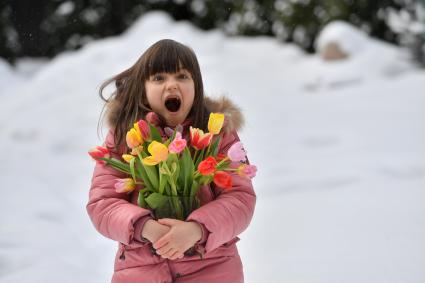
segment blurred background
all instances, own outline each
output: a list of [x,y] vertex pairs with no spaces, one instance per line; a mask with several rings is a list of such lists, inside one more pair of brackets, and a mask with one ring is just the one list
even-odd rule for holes
[[0,165],[0,282],[110,282],[117,244],[101,235],[94,229],[85,210],[94,163],[86,152],[104,141],[107,124],[98,124],[103,104],[97,93],[102,82],[132,65],[151,44],[163,38],[172,38],[193,48],[199,59],[207,95],[214,98],[225,95],[242,109],[246,122],[239,134],[252,163],[257,165],[259,171],[253,181],[257,197],[256,211],[250,226],[239,237],[238,247],[243,261],[246,282],[303,282],[338,283],[342,282],[425,283],[425,0],[384,0],[380,1],[326,0],[272,0],[268,1],[182,0],[167,1],[95,0],[76,1],[46,0],[0,0],[0,146],[3,150]]
[[242,1],[212,0],[149,0],[145,1],[127,0],[93,0],[77,1],[43,0],[31,1],[27,0],[13,1],[3,0],[0,4],[0,56],[13,63],[17,58],[25,56],[50,58],[66,50],[75,50],[96,39],[119,34],[126,30],[140,16],[152,10],[166,11],[175,20],[185,20],[204,30],[219,29],[229,36],[236,35],[256,36],[263,35],[274,37],[283,42],[292,42],[309,53],[315,52],[315,42],[319,32],[328,23],[335,20],[342,20],[350,23],[372,36],[393,44],[409,47],[413,55],[418,62],[425,64],[423,47],[425,42],[424,29],[424,0],[380,0],[376,1],[358,0],[267,0],[263,1],[255,0]]

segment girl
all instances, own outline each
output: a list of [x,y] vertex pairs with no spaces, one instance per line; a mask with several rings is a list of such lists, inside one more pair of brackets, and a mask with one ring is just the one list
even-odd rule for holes
[[[253,215],[256,199],[251,180],[232,174],[233,187],[227,191],[213,185],[202,187],[197,194],[201,202],[201,207],[191,213],[185,221],[170,219],[154,220],[152,212],[137,205],[137,192],[128,194],[115,192],[114,186],[116,178],[124,178],[123,174],[108,166],[96,165],[94,170],[87,208],[88,213],[96,229],[105,236],[119,243],[114,266],[113,283],[214,282],[227,283],[243,282],[243,269],[236,245],[238,235],[247,228]],[[203,83],[197,59],[193,51],[186,46],[172,40],[161,40],[151,46],[138,60],[133,66],[105,82],[100,89],[100,96],[106,103],[106,115],[110,128],[104,144],[115,158],[121,158],[122,154],[128,151],[125,144],[125,134],[134,121],[145,118],[146,114],[152,111],[158,114],[160,127],[183,125],[183,136],[187,138],[188,128],[192,126],[206,131],[209,112],[221,112],[227,116],[218,153],[226,154],[230,146],[239,140],[236,132],[242,123],[242,116],[237,107],[225,98],[215,101],[204,98]],[[105,99],[102,94],[103,89],[114,81],[116,90],[110,99]],[[188,250],[196,250],[193,254],[184,253]]]

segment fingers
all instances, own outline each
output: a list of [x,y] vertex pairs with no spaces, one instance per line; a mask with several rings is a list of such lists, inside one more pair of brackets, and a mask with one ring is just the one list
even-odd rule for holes
[[167,218],[163,218],[158,220],[158,223],[169,226],[176,225],[183,221],[181,221],[174,219]]
[[167,246],[160,250],[157,250],[157,254],[160,255],[161,255],[162,258],[167,258],[171,260],[175,260],[176,259],[181,258],[184,256],[178,249],[170,248]]
[[163,247],[164,246],[169,243],[170,239],[170,233],[168,232],[154,243],[153,242],[153,246],[155,249],[159,249]]
[[170,247],[170,246],[166,246],[160,249],[157,249],[156,252],[157,254],[162,256],[163,258],[167,258],[171,256],[171,255],[175,253],[176,250]]
[[177,252],[168,259],[173,260],[174,260],[183,258],[184,256],[185,255],[180,252]]

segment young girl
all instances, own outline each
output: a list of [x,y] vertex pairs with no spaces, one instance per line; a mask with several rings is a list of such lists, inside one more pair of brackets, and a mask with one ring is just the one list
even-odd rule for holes
[[[170,219],[154,220],[152,212],[137,205],[137,192],[128,194],[116,192],[114,186],[116,178],[126,178],[123,174],[108,166],[96,165],[94,170],[87,208],[88,213],[96,229],[105,236],[119,243],[114,266],[113,283],[215,282],[226,283],[243,282],[243,269],[236,245],[238,235],[247,228],[253,215],[256,199],[251,180],[232,174],[233,188],[224,190],[212,184],[201,188],[197,194],[201,202],[201,207],[191,213],[185,221]],[[146,114],[153,111],[158,114],[160,127],[183,125],[183,136],[187,138],[188,127],[192,126],[207,131],[209,112],[222,112],[226,117],[219,153],[226,154],[230,146],[239,140],[236,132],[242,123],[242,116],[237,107],[225,98],[215,101],[204,97],[203,83],[197,59],[193,51],[186,46],[172,40],[161,40],[151,46],[138,60],[133,66],[107,81],[101,86],[100,95],[106,101],[107,117],[110,128],[105,143],[114,158],[121,158],[122,154],[128,151],[125,144],[125,134],[134,121],[145,118]],[[103,89],[114,81],[116,90],[110,99],[105,99],[102,94]],[[196,250],[193,254],[184,253],[188,250]]]

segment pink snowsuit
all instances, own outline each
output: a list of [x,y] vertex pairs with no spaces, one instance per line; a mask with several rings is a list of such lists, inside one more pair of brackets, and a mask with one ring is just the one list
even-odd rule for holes
[[[152,251],[152,244],[147,241],[140,240],[140,234],[142,227],[135,228],[135,224],[144,222],[153,216],[152,211],[137,206],[137,193],[125,194],[115,192],[114,186],[116,178],[123,178],[127,176],[108,166],[96,165],[94,170],[87,208],[88,213],[96,229],[105,236],[118,242],[118,250],[116,254],[112,283],[133,283],[204,282],[234,283],[243,282],[243,268],[236,244],[239,240],[237,236],[246,229],[252,218],[255,206],[256,196],[250,180],[232,173],[233,188],[229,190],[223,190],[214,186],[203,186],[199,191],[198,195],[201,201],[201,207],[190,214],[186,221],[196,221],[202,225],[204,243],[195,246],[197,251],[203,254],[202,259],[199,255],[186,256],[181,259],[173,260],[164,259]],[[231,145],[240,140],[235,130],[222,136],[219,152],[225,154]],[[105,144],[116,158],[120,158],[121,153],[113,152],[114,142],[112,130],[106,137]]]

